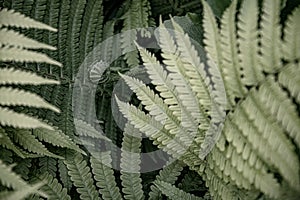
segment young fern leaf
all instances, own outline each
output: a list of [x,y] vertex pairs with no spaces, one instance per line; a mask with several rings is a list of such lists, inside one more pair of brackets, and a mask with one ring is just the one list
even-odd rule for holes
[[3,45],[13,46],[21,48],[34,49],[38,49],[42,48],[43,49],[56,50],[56,48],[49,45],[38,42],[37,41],[26,37],[22,34],[20,34],[14,31],[6,29],[1,29],[0,32],[0,44]]
[[45,173],[39,177],[40,180],[44,180],[42,181],[46,183],[44,184],[46,185],[42,186],[41,190],[47,194],[49,200],[71,200],[71,198],[67,193],[67,189],[62,187],[62,186],[55,177],[47,173]]
[[264,78],[262,71],[261,65],[259,63],[259,57],[258,50],[259,52],[258,39],[258,15],[259,11],[258,4],[256,0],[245,0],[242,4],[238,18],[238,41],[239,49],[240,53],[238,54],[240,61],[239,65],[242,69],[241,73],[243,76],[242,80],[243,84],[248,85],[255,85],[259,82]]
[[284,36],[283,49],[282,49],[284,57],[286,60],[291,61],[299,60],[300,56],[299,50],[300,48],[300,40],[298,36],[300,31],[300,26],[298,22],[299,22],[300,18],[300,7],[299,7],[297,8],[296,8],[288,18],[288,19],[285,23]]
[[175,186],[165,182],[156,180],[154,183],[162,192],[164,194],[169,198],[173,200],[181,199],[190,200],[203,200],[203,198],[198,197],[192,194],[187,193],[175,187]]
[[32,85],[51,84],[57,84],[61,83],[59,81],[50,79],[44,78],[35,74],[31,72],[22,71],[17,69],[11,68],[1,68],[0,71],[0,84],[4,85],[5,84],[28,84]]
[[90,168],[88,167],[86,162],[83,158],[81,154],[77,153],[76,152],[75,157],[71,156],[67,158],[64,162],[66,165],[68,169],[68,173],[70,176],[73,183],[77,188],[76,190],[80,195],[80,199],[84,200],[87,199],[95,200],[100,199],[93,180],[92,176],[90,172]]
[[114,175],[114,172],[111,166],[112,161],[111,156],[109,151],[107,152],[92,152],[91,151],[92,155],[90,160],[93,174],[96,181],[96,185],[100,188],[99,191],[102,196],[103,199],[106,200],[113,199],[117,200],[121,200],[122,198],[118,187],[117,186]]
[[51,130],[53,130],[53,128],[47,124],[39,120],[29,116],[22,113],[18,113],[13,111],[6,108],[0,107],[0,124],[4,126],[8,125],[9,126],[20,128],[45,128]]
[[262,18],[260,26],[261,26],[260,35],[260,54],[261,52],[260,62],[264,71],[269,73],[273,73],[282,67],[281,55],[282,49],[281,51],[282,45],[281,36],[280,13],[280,6],[281,0],[265,1],[263,3],[263,11]]
[[5,8],[1,10],[0,11],[0,28],[2,28],[2,26],[11,26],[23,28],[30,28],[43,29],[51,31],[56,31],[58,30],[40,22],[38,22],[24,15],[19,13],[12,10],[9,10]]
[[140,156],[141,148],[140,150],[141,144],[141,132],[133,127],[131,124],[127,123],[125,126],[123,139],[121,151],[121,161],[120,165],[121,169],[122,190],[125,195],[124,198],[128,200],[140,200],[144,199],[143,189],[142,184],[142,180],[140,176],[140,166],[141,160]]
[[0,87],[0,94],[1,92],[0,101],[0,105],[9,106],[14,106],[18,105],[29,106],[39,108],[44,108],[52,110],[59,113],[60,111],[59,109],[45,101],[44,99],[37,95],[30,92],[27,92],[23,90],[18,89],[14,89],[10,87]]
[[[222,16],[221,25],[221,40],[220,38],[222,53],[222,67],[221,69],[223,73],[224,81],[227,85],[227,91],[230,96],[229,97],[231,101],[236,98],[240,98],[244,96],[246,91],[241,79],[241,74],[238,55],[238,47],[237,42],[235,16],[236,14],[237,0],[234,0],[231,4],[226,10]],[[249,65],[244,67],[250,67]]]
[[[175,160],[175,161],[171,163],[167,163],[165,167],[164,168],[160,170],[159,175],[156,176],[156,180],[158,181],[162,181],[166,183],[174,184],[183,169],[183,165],[184,166],[182,162],[178,160]],[[152,190],[149,193],[149,199],[152,200],[161,200],[162,198],[162,193],[155,185],[151,185],[150,189]]]

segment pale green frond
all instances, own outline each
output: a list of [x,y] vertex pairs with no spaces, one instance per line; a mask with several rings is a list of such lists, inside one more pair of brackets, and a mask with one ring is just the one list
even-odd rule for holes
[[121,183],[123,187],[122,190],[124,194],[124,198],[128,200],[139,200],[144,199],[143,189],[141,176],[140,172],[141,156],[140,158],[141,148],[141,142],[142,140],[140,131],[134,128],[131,124],[127,123],[125,126],[123,139],[121,151],[121,161],[120,165],[121,169]]
[[34,73],[28,71],[24,71],[12,68],[1,68],[0,71],[0,84],[29,84],[33,85],[50,84],[59,84],[60,82],[56,80],[53,80],[41,77]]
[[300,104],[300,75],[299,77],[300,69],[300,65],[299,63],[297,64],[292,64],[288,66],[280,72],[278,79],[279,83],[285,87],[286,88],[287,88],[290,93],[295,99],[298,104]]
[[299,167],[299,161],[295,153],[294,148],[291,142],[287,137],[284,132],[283,128],[277,124],[276,120],[273,115],[270,115],[270,110],[262,106],[262,100],[259,99],[259,96],[254,94],[254,91],[252,91],[247,99],[242,103],[240,107],[235,110],[235,115],[237,115],[233,119],[235,123],[239,128],[254,148],[258,152],[260,157],[261,157],[271,165],[275,166],[279,170],[286,181],[292,185],[290,186],[298,187],[299,183],[299,179],[296,174],[298,173]]
[[25,181],[18,175],[14,172],[12,171],[12,167],[5,165],[0,159],[0,181],[2,185],[11,188],[16,189],[29,188],[29,186],[26,181]]
[[82,150],[80,148],[69,136],[65,134],[60,130],[56,128],[53,128],[56,130],[50,130],[41,128],[37,128],[32,130],[33,135],[35,135],[39,140],[44,141],[58,147],[68,148],[76,151],[80,153],[84,154],[86,153]]
[[273,73],[280,69],[282,65],[281,60],[281,47],[282,49],[281,40],[281,36],[280,13],[281,0],[277,0],[267,1],[265,0],[263,3],[263,12],[261,21],[260,26],[261,26],[260,33],[260,54],[261,52],[260,63],[264,71],[269,73]]
[[240,12],[238,15],[238,40],[239,49],[240,53],[238,54],[240,61],[239,65],[242,69],[241,74],[243,74],[242,82],[246,85],[255,85],[264,78],[261,66],[259,63],[259,57],[258,50],[259,52],[258,36],[259,32],[258,31],[258,20],[259,14],[258,2],[255,0],[244,0],[241,7]]
[[204,35],[204,39],[205,49],[208,54],[213,60],[219,68],[220,70],[222,67],[222,56],[221,49],[220,34],[215,17],[210,7],[206,1],[202,0],[203,8],[204,12],[203,19]]
[[[38,190],[46,183],[42,182],[39,182],[29,187],[21,188],[17,190],[13,191],[5,191],[0,193],[0,199],[3,200],[22,200],[29,196],[31,194],[38,193]],[[47,197],[45,194],[44,197]]]
[[244,96],[246,92],[244,85],[242,84],[240,67],[245,67],[240,65],[238,55],[238,47],[235,18],[236,14],[237,1],[234,0],[231,4],[225,11],[222,17],[221,22],[221,33],[220,31],[221,37],[220,41],[222,52],[221,50],[222,56],[222,64],[221,69],[223,74],[224,82],[226,86],[228,97],[232,103],[235,98],[240,98]]
[[[161,181],[172,184],[174,184],[183,169],[183,165],[184,166],[182,162],[178,160],[176,160],[171,163],[166,163],[166,167],[165,165],[159,172],[159,175],[156,176],[156,180]],[[149,199],[152,200],[161,200],[162,198],[162,192],[154,185],[153,184],[150,188],[151,190],[149,193]]]
[[15,47],[33,49],[43,49],[56,50],[56,48],[46,44],[41,43],[35,40],[29,38],[12,30],[5,29],[1,29],[0,32],[0,45],[15,46]]
[[92,171],[94,175],[94,179],[96,180],[96,185],[100,188],[99,191],[102,196],[103,199],[106,200],[113,199],[117,200],[121,200],[122,199],[120,191],[118,187],[117,186],[115,179],[114,172],[111,165],[112,165],[112,159],[109,151],[105,152],[91,152],[92,154],[90,161],[91,163]]
[[71,200],[71,198],[67,193],[67,189],[62,187],[62,186],[58,181],[58,180],[51,175],[47,173],[42,175],[38,178],[44,182],[44,184],[41,188],[41,190],[47,194],[49,200]]
[[22,158],[25,158],[25,156],[21,149],[14,144],[11,139],[8,135],[3,128],[0,128],[0,132],[2,136],[1,138],[0,136],[0,146],[2,146],[12,151]]
[[39,140],[37,140],[30,130],[21,129],[19,130],[15,130],[14,134],[13,132],[15,142],[19,143],[22,147],[30,152],[40,155],[48,156],[50,157],[62,159],[64,158],[62,157],[50,152],[45,146],[46,145],[42,144]]
[[6,126],[6,125],[18,128],[45,128],[51,130],[53,130],[53,128],[47,124],[37,119],[30,116],[26,115],[22,113],[18,113],[6,108],[2,107],[0,107],[0,124],[4,126]]
[[171,199],[174,200],[182,199],[187,200],[203,200],[203,198],[198,197],[192,194],[187,193],[182,190],[179,189],[169,183],[162,181],[155,180],[154,183],[161,191],[164,194]]
[[26,62],[42,62],[50,64],[59,66],[60,68],[62,65],[62,64],[50,58],[46,55],[41,53],[35,52],[37,51],[32,51],[15,47],[3,47],[1,48],[0,49],[0,60],[3,61],[7,61]]
[[0,87],[0,94],[1,92],[0,101],[0,105],[5,106],[12,106],[10,105],[17,106],[27,106],[39,108],[46,108],[59,113],[60,111],[58,108],[50,104],[44,100],[44,99],[37,95],[33,93],[24,91],[25,90],[16,89],[9,87]]
[[68,170],[69,177],[70,176],[73,183],[77,188],[76,189],[79,194],[81,199],[88,199],[95,200],[100,199],[93,180],[92,176],[90,172],[90,169],[86,162],[83,158],[81,154],[77,153],[74,155],[70,156],[64,160],[64,162],[67,166]]
[[[259,95],[262,105],[269,110],[269,115],[276,119],[286,131],[291,138],[293,138],[297,145],[300,146],[300,136],[299,132],[300,128],[300,119],[299,115],[297,111],[297,107],[293,103],[291,99],[289,99],[288,95],[273,78],[268,78],[266,82],[262,84],[259,90]],[[294,91],[299,91],[299,85],[300,81],[299,76],[299,66],[295,64],[296,65],[292,65],[288,66],[280,73],[279,78],[280,84],[283,79],[287,78],[294,84],[287,85],[289,90]],[[299,97],[299,92],[294,95]],[[284,77],[286,75],[289,77]]]
[[9,10],[6,8],[2,8],[4,9],[0,10],[0,28],[2,28],[2,26],[11,26],[23,28],[32,28],[43,29],[51,31],[57,31],[57,29],[51,27],[43,23],[35,21],[35,20],[28,17],[18,12],[16,12],[13,10]]
[[76,133],[80,136],[86,136],[99,139],[102,139],[110,142],[111,140],[104,135],[104,133],[102,133],[102,130],[96,130],[93,126],[82,120],[74,118],[74,123],[76,127]]
[[285,23],[284,35],[283,52],[284,58],[289,61],[294,61],[300,58],[300,52],[299,54],[300,44],[300,40],[299,36],[300,32],[300,23],[299,25],[300,17],[300,7],[299,7],[297,8],[296,8],[288,18],[288,19]]

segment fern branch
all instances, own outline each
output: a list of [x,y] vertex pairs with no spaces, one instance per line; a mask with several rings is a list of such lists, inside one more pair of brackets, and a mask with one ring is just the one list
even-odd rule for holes
[[121,177],[123,189],[122,190],[125,195],[124,198],[128,200],[139,200],[144,199],[142,184],[142,180],[139,173],[141,160],[140,156],[141,136],[141,132],[128,123],[124,127],[124,134],[121,151],[121,161],[120,165],[121,169]]
[[13,26],[23,28],[30,28],[43,29],[51,31],[57,31],[57,29],[51,27],[40,22],[38,22],[24,15],[19,13],[12,10],[9,10],[5,8],[0,11],[0,28],[2,28],[2,26]]
[[0,105],[10,106],[13,105],[19,105],[35,107],[40,108],[45,108],[50,109],[55,112],[60,112],[60,110],[54,106],[45,101],[44,99],[37,95],[30,92],[27,92],[23,90],[15,89],[14,89],[10,87],[0,87],[0,91],[1,95],[0,100]]
[[53,128],[47,124],[42,122],[39,120],[29,116],[21,113],[17,113],[13,111],[6,108],[0,107],[0,124],[4,126],[6,126],[6,125],[15,127],[20,128],[40,128],[38,127],[49,129],[49,130],[53,130]]

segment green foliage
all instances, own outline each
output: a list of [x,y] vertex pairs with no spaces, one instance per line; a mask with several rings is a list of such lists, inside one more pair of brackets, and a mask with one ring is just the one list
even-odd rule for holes
[[[254,1],[250,0],[233,1],[199,0],[129,0],[120,1],[96,0],[28,0],[0,1],[0,54],[1,58],[0,69],[0,159],[1,170],[0,199],[44,199],[46,195],[50,199],[235,199],[300,199],[299,166],[300,131],[299,105],[300,101],[299,72],[299,8],[295,8],[297,1],[275,0]],[[111,112],[111,101],[114,85],[121,78],[135,93],[129,104],[117,101],[119,106],[127,121],[124,131],[120,129],[115,121],[124,117]],[[157,147],[171,155],[175,161],[170,161],[159,171],[142,174],[141,152],[155,151]],[[92,70],[81,84],[74,85],[77,72],[87,56],[106,65],[120,54],[124,54],[103,71]],[[148,49],[135,45],[134,41],[141,38],[147,42],[150,33],[144,29],[150,26],[156,27],[160,21],[159,28],[154,32],[161,50]],[[144,65],[151,82],[147,84],[135,77],[135,73],[124,73],[140,64]],[[97,85],[96,95],[89,85],[90,81]],[[74,102],[81,105],[74,117]],[[170,15],[175,16],[163,23],[159,18],[168,19]],[[141,139],[142,134],[148,136],[151,140]],[[87,62],[83,69],[90,70]],[[121,150],[113,149],[116,144]],[[94,120],[94,110],[98,116]],[[119,37],[110,37],[120,33]]]

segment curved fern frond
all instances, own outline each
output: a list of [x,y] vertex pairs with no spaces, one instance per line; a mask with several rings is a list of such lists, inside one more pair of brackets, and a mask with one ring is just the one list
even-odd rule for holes
[[50,79],[44,78],[35,74],[35,73],[24,71],[12,68],[1,68],[0,71],[0,84],[28,84],[32,85],[51,84],[57,84],[61,83],[59,81]]
[[238,41],[239,49],[240,53],[238,54],[240,61],[239,65],[242,69],[241,74],[243,75],[242,82],[246,85],[255,85],[263,79],[262,69],[259,63],[259,57],[258,50],[259,52],[258,35],[258,4],[256,0],[244,0],[241,7],[240,12],[238,16],[238,20],[239,20],[237,24],[238,28]]
[[22,113],[18,113],[6,108],[2,107],[0,107],[0,124],[4,126],[6,126],[6,125],[15,127],[20,128],[45,128],[51,130],[53,130],[53,128],[47,124],[39,120],[29,116]]
[[93,174],[96,181],[96,185],[100,188],[99,191],[102,195],[103,200],[113,199],[120,200],[122,199],[121,194],[118,187],[117,187],[115,179],[113,170],[111,167],[112,160],[110,154],[109,150],[108,152],[92,152],[92,156],[90,160]]
[[262,19],[260,25],[261,26],[260,33],[260,53],[262,54],[260,58],[260,63],[264,71],[269,73],[273,73],[282,67],[281,54],[281,47],[282,49],[281,40],[281,36],[280,13],[281,0],[276,0],[272,1],[263,1],[263,10]]
[[[0,192],[0,199],[5,200],[22,200],[24,199],[31,194],[36,193],[38,193],[38,190],[46,183],[42,182],[39,182],[41,183],[37,183],[29,187],[22,188],[15,191],[8,191]],[[46,197],[46,195],[43,196]]]
[[77,187],[77,191],[80,195],[81,200],[82,199],[88,199],[95,200],[99,199],[99,196],[95,186],[94,185],[92,176],[90,172],[90,168],[88,167],[86,162],[83,158],[81,154],[76,153],[76,154],[67,158],[64,162],[66,165],[68,169],[68,174],[70,175],[71,179],[76,187]]
[[[183,164],[181,161],[177,160],[169,164],[168,162],[164,168],[160,170],[159,175],[156,176],[156,180],[165,182],[166,183],[174,184],[183,169]],[[162,199],[162,194],[160,190],[154,185],[153,184],[150,188],[151,190],[149,193],[149,199],[151,200],[155,200]]]
[[32,28],[43,29],[51,31],[56,31],[58,30],[40,22],[38,22],[24,15],[19,13],[12,10],[9,10],[5,8],[0,11],[0,28],[2,28],[2,26],[13,26],[23,28]]
[[20,34],[12,30],[5,29],[1,29],[0,32],[0,44],[3,45],[13,46],[21,48],[36,49],[40,49],[40,48],[52,50],[56,50],[56,48],[49,45],[38,42],[37,41],[26,37],[22,34]]
[[0,94],[1,92],[0,101],[0,105],[9,106],[14,105],[19,105],[35,107],[40,108],[46,108],[54,111],[59,113],[60,111],[59,109],[45,101],[44,99],[37,95],[30,92],[27,92],[23,90],[15,89],[14,89],[10,87],[0,87]]
[[121,161],[120,165],[121,169],[122,190],[125,195],[124,198],[130,200],[139,200],[144,199],[142,184],[142,180],[140,176],[140,166],[141,160],[140,155],[141,149],[140,149],[142,137],[141,139],[141,132],[133,127],[131,124],[127,123],[124,129],[124,134],[121,151]]
[[60,67],[62,67],[62,64],[48,57],[47,55],[33,51],[22,49],[15,47],[3,47],[5,48],[0,48],[0,60],[3,61],[8,61],[27,62],[44,62],[49,64],[56,65]]
[[33,135],[40,139],[38,140],[44,141],[58,147],[68,148],[76,151],[80,153],[84,154],[86,153],[82,150],[80,148],[69,136],[65,134],[61,131],[57,129],[56,129],[53,131],[46,129],[37,128],[37,129],[32,130]]
[[58,180],[51,175],[46,173],[39,177],[39,179],[44,181],[45,183],[46,184],[41,187],[41,190],[45,192],[50,200],[71,200],[71,198],[67,193],[67,189],[62,187],[62,186],[58,181]]
[[[235,0],[231,4],[225,11],[222,17],[221,24],[221,39],[220,39],[222,51],[222,62],[221,69],[223,73],[224,83],[225,81],[227,92],[228,92],[230,101],[233,102],[235,98],[240,98],[244,96],[246,91],[245,87],[243,86],[241,78],[241,74],[238,55],[238,42],[237,42],[235,18],[236,13],[237,1]],[[251,67],[253,66],[245,66],[241,65],[246,68]]]
[[164,194],[168,197],[173,200],[181,199],[190,200],[203,200],[203,198],[198,197],[192,194],[187,193],[183,191],[178,188],[175,187],[175,186],[165,182],[156,180],[154,183],[162,192]]
[[299,54],[300,44],[300,40],[298,36],[300,31],[300,26],[298,22],[299,22],[300,18],[300,6],[293,11],[293,12],[288,18],[288,19],[285,24],[284,34],[283,53],[285,59],[289,61],[294,61],[300,58],[300,52]]
[[14,140],[22,146],[22,147],[30,152],[41,155],[44,155],[55,158],[63,159],[63,157],[56,155],[52,153],[46,148],[44,144],[43,144],[38,140],[36,139],[34,135],[32,135],[31,131],[27,130],[25,130],[19,129],[21,130],[17,130],[13,133],[14,137]]

